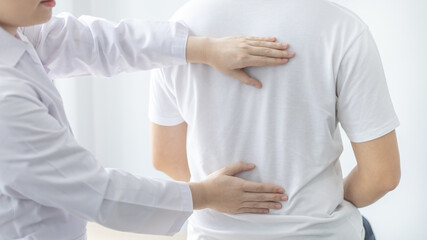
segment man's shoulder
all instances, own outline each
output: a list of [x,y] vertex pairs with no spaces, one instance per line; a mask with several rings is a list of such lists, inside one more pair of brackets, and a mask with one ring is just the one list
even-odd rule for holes
[[309,29],[313,24],[317,27],[326,28],[336,25],[343,25],[356,30],[366,28],[366,25],[360,17],[352,11],[334,2],[327,0],[293,0],[283,1],[279,0],[273,1],[243,0],[190,0],[174,13],[171,20],[176,21],[181,21],[189,25],[191,30],[193,25],[197,26],[201,25],[213,28],[234,28],[245,29],[247,24],[251,24],[251,27],[256,30],[258,25],[253,22],[257,22],[268,28],[268,24],[272,25],[289,21],[293,22],[299,26]]
[[[359,24],[363,27],[367,26],[366,25],[366,24],[356,13],[349,9],[337,3],[327,0],[320,0],[325,7],[330,9],[332,11],[337,13],[335,14],[338,14],[342,17],[346,18],[349,20]],[[311,0],[314,1],[316,0]]]

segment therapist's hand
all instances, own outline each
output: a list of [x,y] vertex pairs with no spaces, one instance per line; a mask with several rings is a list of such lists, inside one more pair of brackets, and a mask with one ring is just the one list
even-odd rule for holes
[[194,209],[210,208],[220,212],[231,214],[250,213],[255,213],[264,214],[269,213],[269,209],[279,209],[283,206],[279,202],[288,200],[288,196],[284,194],[284,189],[279,186],[247,181],[233,175],[245,171],[249,171],[254,169],[256,165],[239,162],[215,172],[208,176],[207,179],[201,182],[189,183],[190,188],[192,192]]
[[290,45],[284,43],[276,42],[276,38],[245,37],[241,36],[222,38],[217,38],[197,37],[189,36],[187,44],[187,62],[193,62],[204,63],[210,65],[218,70],[239,80],[244,83],[259,88],[263,87],[260,81],[249,76],[243,69],[250,66],[265,66],[282,65],[288,63],[289,59],[295,56],[295,52],[286,51]]

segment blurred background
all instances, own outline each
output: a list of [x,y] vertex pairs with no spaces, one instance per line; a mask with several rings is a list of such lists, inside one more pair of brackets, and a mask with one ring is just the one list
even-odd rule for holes
[[[361,209],[362,213],[370,219],[378,239],[397,240],[402,239],[427,240],[427,83],[427,0],[333,0],[358,14],[369,26],[376,40],[383,62],[388,81],[389,88],[401,125],[397,130],[401,154],[402,178],[399,187],[373,206]],[[149,88],[149,71],[129,74],[122,74],[113,78],[87,78],[56,80],[56,84],[64,99],[68,116],[76,136],[81,144],[93,152],[105,167],[124,169],[138,175],[163,178],[167,176],[155,170],[151,164],[149,140],[148,100]],[[125,18],[137,18],[151,20],[166,20],[187,0],[123,0],[119,1],[91,0],[75,0],[71,1],[58,1],[55,13],[66,11],[78,16],[83,15],[93,15],[115,21]],[[344,137],[344,152],[341,159],[345,175],[356,165],[349,140]]]

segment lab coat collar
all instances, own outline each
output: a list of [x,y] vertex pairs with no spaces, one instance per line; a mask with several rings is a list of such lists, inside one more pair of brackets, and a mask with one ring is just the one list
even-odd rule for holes
[[[19,61],[23,55],[26,51],[25,42],[13,36],[9,33],[5,31],[1,26],[0,29],[0,40],[1,44],[0,57],[0,64],[9,66],[14,67]],[[23,36],[18,33],[17,35],[20,37]]]

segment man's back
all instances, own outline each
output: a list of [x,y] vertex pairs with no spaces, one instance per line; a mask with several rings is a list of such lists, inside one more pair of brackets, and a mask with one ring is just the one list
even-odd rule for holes
[[[284,186],[289,197],[281,210],[272,211],[269,215],[226,215],[210,210],[196,211],[190,220],[189,239],[363,239],[362,221],[359,211],[351,204],[343,200],[343,186],[339,157],[342,151],[342,144],[338,124],[340,122],[353,142],[369,141],[393,130],[398,124],[388,93],[377,50],[366,25],[353,14],[334,4],[320,0],[194,0],[186,4],[173,18],[188,25],[194,35],[221,37],[236,35],[259,36],[274,36],[291,44],[291,49],[298,54],[288,65],[282,66],[247,69],[250,75],[262,81],[264,89],[260,90],[230,80],[223,74],[207,66],[196,64],[164,69],[153,74],[150,114],[152,121],[160,125],[172,125],[187,121],[187,157],[193,181],[202,180],[210,173],[233,162],[242,161],[256,163],[257,169],[239,176],[246,179]],[[370,95],[372,91],[376,92],[375,98]]]

